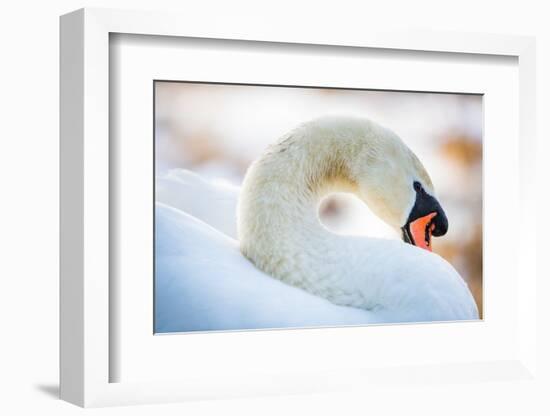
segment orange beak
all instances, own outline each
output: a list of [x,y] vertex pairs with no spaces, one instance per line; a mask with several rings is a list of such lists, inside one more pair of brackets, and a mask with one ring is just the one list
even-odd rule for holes
[[429,251],[432,251],[431,241],[432,233],[436,225],[431,221],[437,214],[435,211],[423,217],[421,217],[414,221],[410,223],[409,228],[410,234],[412,237],[412,244]]

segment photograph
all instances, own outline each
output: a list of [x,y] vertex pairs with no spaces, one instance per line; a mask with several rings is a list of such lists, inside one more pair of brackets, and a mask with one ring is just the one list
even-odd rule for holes
[[220,331],[265,330],[483,320],[483,95],[475,94],[276,85],[260,85],[154,80],[154,126],[154,334]]

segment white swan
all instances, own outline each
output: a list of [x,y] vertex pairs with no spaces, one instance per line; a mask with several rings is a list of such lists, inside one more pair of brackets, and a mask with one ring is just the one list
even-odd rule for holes
[[[333,235],[319,223],[316,210],[319,198],[327,192],[342,190],[354,191],[380,216],[395,227],[405,226],[405,236],[422,245],[431,228],[438,227],[433,233],[441,234],[446,226],[443,212],[435,200],[430,179],[415,156],[394,134],[366,120],[346,119],[321,119],[299,127],[273,146],[249,169],[241,195],[239,216],[240,248],[264,273],[241,255],[233,236],[237,189],[219,186],[187,171],[178,170],[157,179],[157,199],[169,205],[156,204],[155,331],[160,332],[199,330],[300,327],[398,322],[477,319],[478,313],[475,303],[464,281],[448,263],[436,255],[398,241]],[[437,224],[432,216],[430,209],[435,210],[441,219]],[[212,227],[222,228],[225,235]]]
[[[443,235],[447,229],[447,219],[435,197],[432,183],[420,161],[395,133],[365,119],[327,117],[303,124],[274,144],[249,168],[244,181],[238,208],[238,233],[241,252],[261,270],[287,283],[329,300],[333,303],[367,310],[392,320],[398,315],[402,321],[423,321],[477,319],[479,315],[473,298],[465,282],[448,262],[431,252],[431,235]],[[320,224],[317,211],[320,198],[332,191],[354,192],[373,212],[392,227],[402,231],[406,240],[428,251],[398,241],[335,235]]]

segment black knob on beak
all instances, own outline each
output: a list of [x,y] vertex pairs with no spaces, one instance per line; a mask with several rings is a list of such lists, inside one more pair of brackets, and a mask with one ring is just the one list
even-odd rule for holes
[[437,201],[435,201],[437,204],[439,209],[436,210],[437,215],[433,219],[433,223],[434,227],[432,232],[433,236],[438,236],[436,237],[442,236],[446,234],[448,229],[448,220],[444,212]]

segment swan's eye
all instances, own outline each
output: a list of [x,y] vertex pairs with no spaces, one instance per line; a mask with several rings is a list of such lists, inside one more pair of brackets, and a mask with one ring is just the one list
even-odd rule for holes
[[414,190],[417,192],[419,192],[423,190],[422,185],[417,181],[416,180],[413,184]]

